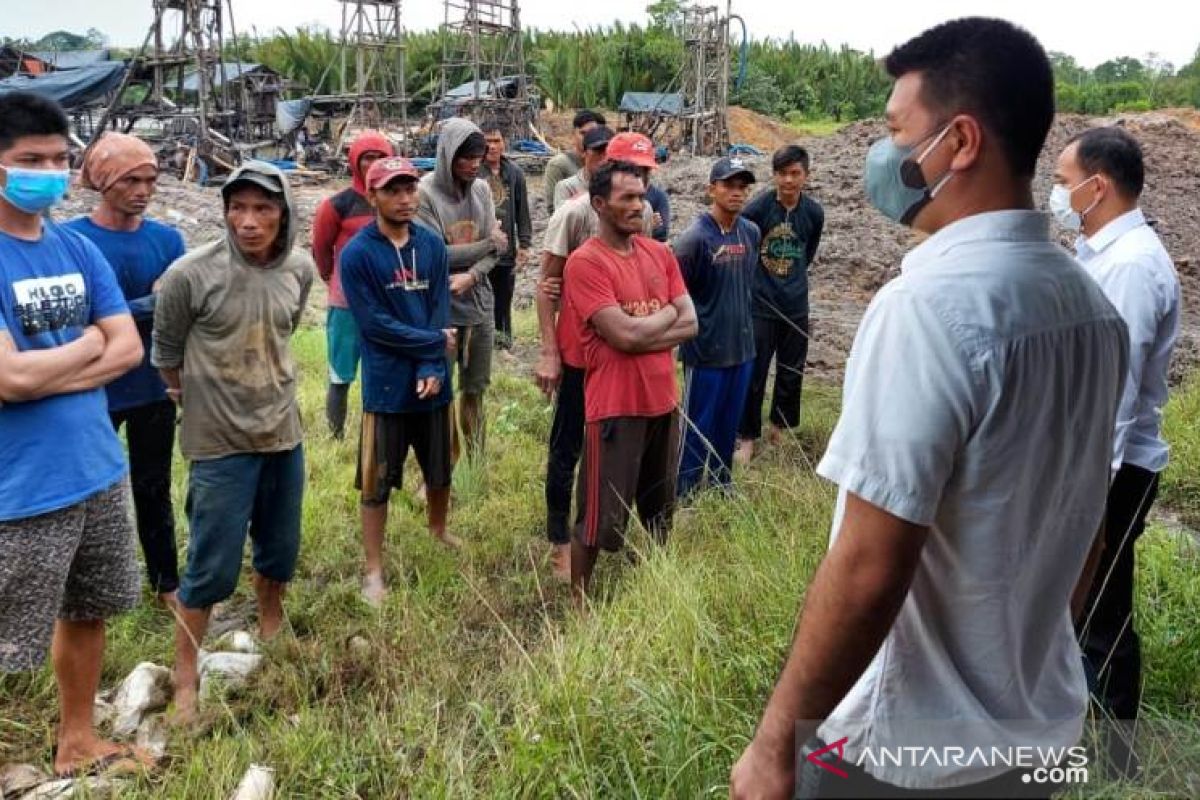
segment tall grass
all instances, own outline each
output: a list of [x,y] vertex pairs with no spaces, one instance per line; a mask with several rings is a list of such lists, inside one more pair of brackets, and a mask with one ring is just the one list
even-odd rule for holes
[[[724,796],[729,768],[750,735],[790,640],[796,610],[826,543],[834,491],[811,472],[836,418],[839,390],[815,381],[806,383],[804,421],[796,436],[737,475],[739,494],[730,501],[707,495],[678,517],[669,545],[655,550],[641,534],[632,540],[644,558],[637,567],[618,556],[602,556],[591,614],[581,618],[571,610],[566,588],[548,580],[543,537],[542,478],[550,412],[520,367],[503,361],[488,400],[490,423],[487,461],[456,470],[452,529],[468,543],[457,556],[436,545],[424,530],[422,510],[407,492],[394,495],[386,556],[393,592],[382,611],[372,611],[359,600],[360,543],[353,478],[356,443],[333,441],[324,431],[322,406],[325,375],[323,333],[312,327],[296,337],[309,472],[300,570],[285,602],[292,633],[268,648],[267,664],[247,688],[205,706],[203,732],[173,737],[164,769],[120,795],[133,798],[227,797],[250,762],[274,766],[282,798],[691,798]],[[1195,625],[1200,595],[1194,549],[1157,528],[1141,543],[1142,619],[1147,663],[1146,712],[1191,722],[1200,720]],[[55,722],[53,677],[47,670],[31,675],[0,677],[0,761],[48,761]],[[171,662],[171,620],[147,604],[112,625],[103,683],[110,688],[139,661]],[[245,579],[217,625],[250,626],[252,595]],[[517,317],[518,350],[534,339],[534,322],[528,312]],[[185,470],[177,463],[174,496],[181,510]]]

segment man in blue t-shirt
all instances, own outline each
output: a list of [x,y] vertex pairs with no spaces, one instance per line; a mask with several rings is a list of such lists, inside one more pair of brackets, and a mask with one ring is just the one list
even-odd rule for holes
[[751,297],[760,240],[759,228],[739,215],[756,176],[739,158],[721,158],[710,171],[709,191],[712,203],[680,236],[673,246],[684,280],[696,308],[700,335],[680,347],[685,370],[684,406],[686,415],[684,443],[677,484],[677,495],[685,497],[706,480],[724,489],[732,485],[731,467],[737,429],[754,367],[754,340],[751,316]]
[[762,432],[762,408],[771,361],[775,360],[775,385],[769,416],[768,441],[780,441],[783,431],[799,425],[802,386],[810,336],[808,271],[816,255],[824,225],[824,212],[820,204],[802,191],[807,180],[810,161],[806,150],[796,144],[777,149],[772,160],[775,187],[759,194],[746,206],[742,216],[758,225],[762,238],[752,306],[756,359],[751,385],[738,433],[737,461],[747,463]]
[[145,354],[142,364],[106,387],[109,414],[115,429],[126,424],[132,491],[138,529],[150,585],[162,603],[172,603],[179,583],[171,494],[171,466],[175,435],[176,405],[166,396],[166,387],[156,369],[149,362],[157,281],[169,266],[186,252],[183,238],[177,229],[143,217],[157,184],[158,168],[154,153],[140,138],[120,133],[108,133],[87,152],[80,175],[84,186],[101,193],[100,201],[90,217],[80,217],[66,224],[96,245],[113,269],[140,334]]
[[148,758],[142,753],[96,737],[91,717],[100,678],[106,619],[134,607],[140,594],[133,532],[129,520],[125,457],[108,417],[103,386],[139,364],[143,353],[138,333],[110,267],[95,246],[73,232],[43,219],[43,213],[62,199],[69,181],[68,119],[56,103],[40,95],[18,92],[0,96],[0,672],[39,669],[52,643],[61,710],[53,770],[63,776],[86,770],[136,768]]
[[382,556],[390,490],[401,487],[408,450],[413,450],[425,481],[429,530],[441,543],[457,548],[460,542],[446,530],[452,473],[450,407],[452,396],[447,358],[456,345],[456,331],[449,323],[450,295],[448,250],[440,237],[413,222],[419,206],[418,171],[407,158],[391,157],[374,162],[366,176],[367,195],[377,219],[362,228],[341,252],[341,278],[346,300],[360,331],[363,359],[363,418],[356,486],[361,490],[361,512],[366,563],[363,594],[368,603],[378,607],[386,596]]

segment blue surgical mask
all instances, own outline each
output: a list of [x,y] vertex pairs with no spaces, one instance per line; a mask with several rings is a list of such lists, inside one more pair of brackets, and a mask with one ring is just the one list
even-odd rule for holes
[[[914,160],[916,145],[904,147],[895,144],[890,136],[878,140],[870,148],[866,157],[865,178],[865,191],[872,205],[891,220],[909,226],[919,212],[933,199],[953,174],[950,170],[930,187],[920,169],[920,164],[944,138],[952,125],[946,124],[932,141]],[[926,135],[917,144],[930,138]]]
[[38,214],[50,208],[62,200],[68,188],[70,174],[69,170],[38,170],[0,165],[6,175],[6,182],[2,193],[5,200],[18,209],[29,214]]

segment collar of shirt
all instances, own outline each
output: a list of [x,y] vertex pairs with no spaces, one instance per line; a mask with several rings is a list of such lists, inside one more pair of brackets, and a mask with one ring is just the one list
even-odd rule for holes
[[1136,208],[1112,220],[1099,231],[1090,237],[1080,236],[1076,241],[1075,246],[1077,257],[1082,261],[1087,261],[1095,257],[1124,235],[1146,223],[1144,215],[1140,208]]
[[975,241],[1024,242],[1049,241],[1049,227],[1047,214],[1033,210],[1005,210],[976,214],[954,222],[935,233],[908,253],[901,262],[901,272],[908,272],[935,261],[955,247]]

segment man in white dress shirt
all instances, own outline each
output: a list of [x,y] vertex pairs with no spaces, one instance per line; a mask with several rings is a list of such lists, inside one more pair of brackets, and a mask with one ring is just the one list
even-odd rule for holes
[[1110,737],[1108,751],[1119,774],[1133,776],[1138,762],[1132,751],[1132,723],[1137,717],[1141,686],[1140,646],[1133,619],[1134,544],[1144,530],[1146,518],[1158,492],[1159,475],[1168,463],[1168,447],[1161,435],[1162,409],[1168,399],[1168,372],[1180,322],[1180,286],[1170,257],[1138,206],[1144,182],[1143,155],[1137,139],[1120,127],[1093,128],[1073,138],[1059,156],[1050,206],[1062,225],[1080,233],[1074,246],[1079,260],[1120,313],[1128,327],[1131,347],[1128,374],[1117,417],[1111,469],[1114,476],[1107,500],[1105,547],[1079,629],[1087,669],[1096,695],[1122,735]]
[[[734,798],[906,796],[1047,796],[1055,787],[1031,781],[1029,765],[994,756],[1021,748],[1073,748],[1081,737],[1089,693],[1071,616],[1082,603],[1096,561],[1116,413],[1129,357],[1125,324],[1094,282],[1050,237],[1049,218],[1035,209],[1030,182],[1054,114],[1054,80],[1045,51],[1030,34],[1003,20],[970,18],[940,24],[893,51],[884,62],[895,83],[886,109],[890,134],[872,145],[866,160],[866,195],[884,216],[930,235],[903,259],[900,276],[881,289],[864,315],[847,363],[841,416],[817,472],[840,487],[829,550],[807,590],[792,649],[753,739],[730,775]],[[912,747],[896,762],[881,752]]]

